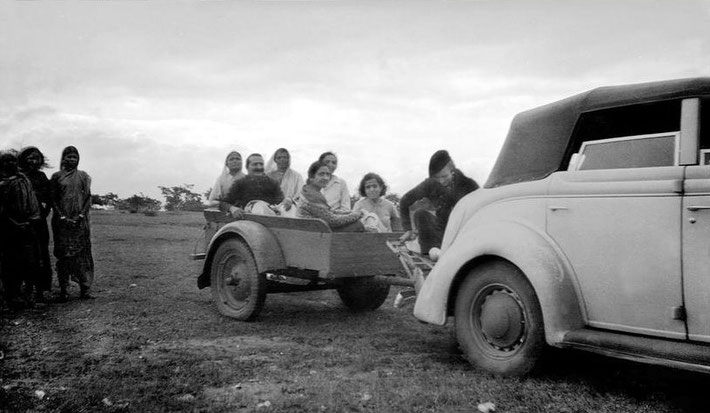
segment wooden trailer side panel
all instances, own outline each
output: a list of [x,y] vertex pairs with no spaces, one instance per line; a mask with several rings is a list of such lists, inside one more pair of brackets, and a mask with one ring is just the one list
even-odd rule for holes
[[334,232],[332,235],[330,253],[330,272],[326,278],[334,278],[379,275],[405,275],[402,265],[397,257],[386,245],[387,240],[396,240],[403,234],[399,233],[376,233]]

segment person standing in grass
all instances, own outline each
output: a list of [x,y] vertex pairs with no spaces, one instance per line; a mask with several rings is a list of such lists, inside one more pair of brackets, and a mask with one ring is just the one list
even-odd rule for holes
[[362,210],[376,214],[384,228],[384,232],[401,231],[401,222],[399,213],[397,207],[390,201],[384,198],[387,190],[387,187],[380,175],[371,172],[366,174],[360,182],[359,192],[362,197],[355,204],[353,208],[354,211]]
[[220,203],[226,196],[234,182],[246,176],[242,171],[242,157],[240,153],[236,151],[232,151],[226,157],[224,170],[217,179],[211,190],[206,204],[210,207],[218,207]]
[[50,191],[53,210],[52,225],[54,240],[54,254],[57,259],[57,271],[60,288],[59,302],[67,301],[67,289],[70,278],[80,285],[80,298],[85,299],[95,298],[91,295],[91,288],[94,277],[94,265],[91,248],[89,213],[91,201],[90,185],[92,180],[87,173],[77,169],[79,161],[79,152],[74,146],[68,146],[63,150],[61,158],[61,170],[53,174],[50,181]]
[[40,150],[32,145],[21,150],[18,156],[18,163],[20,170],[30,181],[34,192],[39,202],[41,214],[41,219],[34,221],[35,225],[35,232],[39,240],[40,256],[40,265],[35,294],[35,301],[44,303],[47,299],[45,294],[51,292],[52,280],[52,274],[51,263],[49,253],[49,231],[47,223],[47,218],[51,210],[50,195],[50,187],[49,180],[46,175],[41,169],[48,167],[44,156]]
[[[39,241],[35,233],[36,221],[41,219],[40,205],[34,193],[29,179],[18,171],[17,158],[14,152],[2,151],[0,155],[0,265],[5,297],[11,308],[20,309],[25,306],[32,306],[34,302],[31,295],[38,278],[40,263]],[[22,285],[24,281],[25,287],[24,299],[22,293]]]

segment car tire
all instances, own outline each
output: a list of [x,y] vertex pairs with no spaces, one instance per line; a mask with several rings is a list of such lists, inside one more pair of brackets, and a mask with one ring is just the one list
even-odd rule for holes
[[343,283],[336,287],[338,294],[345,306],[354,311],[369,311],[377,309],[384,303],[388,296],[391,285],[375,281],[373,277],[364,277],[362,278],[355,278],[343,280]]
[[259,274],[254,257],[248,245],[243,241],[236,239],[227,239],[221,243],[214,255],[211,267],[211,286],[213,299],[219,312],[225,316],[244,321],[252,320],[259,314],[265,302],[267,286],[265,274]]
[[465,356],[473,365],[495,374],[506,376],[522,376],[532,371],[541,357],[545,346],[544,331],[541,308],[533,287],[519,269],[510,262],[501,260],[484,264],[470,272],[462,282],[456,296],[455,309],[455,328],[457,340]]

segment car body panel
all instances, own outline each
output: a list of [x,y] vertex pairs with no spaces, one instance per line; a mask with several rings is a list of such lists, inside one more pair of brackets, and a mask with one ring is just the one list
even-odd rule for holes
[[588,316],[588,324],[594,327],[682,339],[686,337],[685,323],[669,316],[672,308],[682,306],[680,223],[681,194],[684,166],[651,168],[564,172],[552,173],[548,196],[548,232],[570,262],[581,289]]
[[690,340],[705,342],[710,342],[710,244],[709,240],[710,228],[710,165],[687,167],[682,213],[683,255],[683,280],[685,303],[687,311],[688,336]]

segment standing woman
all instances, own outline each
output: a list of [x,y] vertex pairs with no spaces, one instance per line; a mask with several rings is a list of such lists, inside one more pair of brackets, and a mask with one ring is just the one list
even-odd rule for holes
[[351,211],[351,204],[350,195],[345,181],[334,174],[338,164],[337,156],[332,152],[325,152],[319,156],[319,161],[327,165],[331,172],[331,178],[327,185],[321,191],[325,197],[330,207],[336,211]]
[[209,207],[219,206],[219,202],[225,198],[234,182],[246,176],[242,171],[242,158],[240,153],[236,151],[232,151],[227,155],[223,172],[217,179],[210,192],[207,203]]
[[51,209],[50,192],[50,182],[46,175],[42,170],[47,164],[44,156],[40,150],[32,145],[21,150],[18,157],[18,163],[20,170],[30,181],[35,195],[39,203],[41,215],[41,219],[32,221],[35,227],[34,229],[39,242],[40,254],[39,271],[36,285],[35,298],[36,302],[43,302],[47,300],[45,294],[51,291],[52,279],[52,272],[49,254],[49,231],[47,223],[47,217]]
[[[33,306],[33,301],[31,295],[37,280],[40,259],[39,255],[39,244],[34,229],[37,225],[33,222],[41,219],[40,208],[29,179],[19,172],[16,153],[3,150],[0,154],[0,269],[5,298],[12,309],[20,309],[26,305]],[[24,301],[20,290],[25,283],[25,296]]]
[[94,278],[94,266],[91,249],[89,214],[91,199],[90,188],[91,178],[86,172],[78,170],[79,156],[78,150],[73,146],[68,146],[63,150],[61,158],[61,170],[53,174],[50,183],[51,197],[53,209],[52,224],[54,240],[54,254],[57,259],[57,271],[60,288],[59,302],[67,301],[67,288],[70,278],[80,285],[80,298],[85,299],[93,298],[89,292]]

